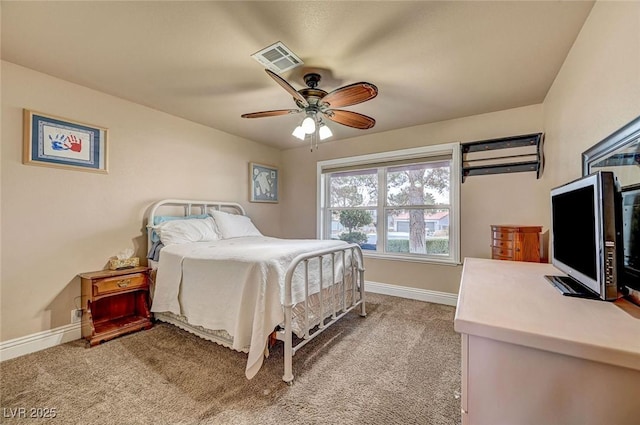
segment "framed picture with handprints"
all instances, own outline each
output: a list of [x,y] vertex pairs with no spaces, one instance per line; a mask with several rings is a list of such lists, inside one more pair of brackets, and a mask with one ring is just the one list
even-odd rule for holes
[[29,165],[52,167],[101,173],[107,173],[107,129],[93,125],[74,121],[25,109],[23,115],[24,124],[23,157],[23,163]]

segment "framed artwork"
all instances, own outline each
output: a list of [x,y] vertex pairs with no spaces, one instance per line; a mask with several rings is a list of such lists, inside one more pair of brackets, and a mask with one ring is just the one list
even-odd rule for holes
[[64,118],[48,115],[24,109],[23,164],[61,168],[101,173],[107,173],[107,129],[92,125],[73,121]]
[[279,195],[278,191],[279,187],[279,183],[278,168],[268,165],[261,164],[250,162],[249,167],[250,195],[250,202],[260,202],[277,203],[279,199]]

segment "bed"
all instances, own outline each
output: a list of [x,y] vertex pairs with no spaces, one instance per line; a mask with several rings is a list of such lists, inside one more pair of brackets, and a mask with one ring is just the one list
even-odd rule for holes
[[258,372],[269,349],[269,341],[279,340],[284,343],[283,380],[289,384],[293,381],[292,356],[302,347],[349,312],[357,308],[361,316],[366,317],[363,256],[359,245],[333,240],[279,239],[265,236],[254,226],[241,205],[230,202],[167,199],[152,204],[147,217],[149,263],[153,270],[152,300],[151,309],[156,320],[169,323],[224,346],[248,354],[245,375],[249,380]]

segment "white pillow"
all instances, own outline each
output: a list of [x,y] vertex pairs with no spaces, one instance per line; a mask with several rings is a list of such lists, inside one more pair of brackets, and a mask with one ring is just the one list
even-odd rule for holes
[[231,214],[220,211],[212,211],[211,213],[214,219],[220,235],[224,239],[252,236],[263,236],[259,230],[254,225],[249,217],[243,215]]
[[190,243],[190,242],[213,241],[220,239],[216,227],[216,223],[212,217],[208,217],[203,219],[190,219],[166,221],[152,228],[159,234],[161,242],[165,245]]

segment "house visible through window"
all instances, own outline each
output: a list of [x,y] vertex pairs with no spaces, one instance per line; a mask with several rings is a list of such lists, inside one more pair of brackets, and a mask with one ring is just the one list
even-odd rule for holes
[[459,263],[459,213],[458,209],[459,189],[459,144],[448,144],[319,162],[318,167],[320,182],[320,237],[327,239],[339,239],[359,244],[367,255],[402,258],[412,260],[450,262]]

